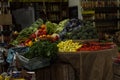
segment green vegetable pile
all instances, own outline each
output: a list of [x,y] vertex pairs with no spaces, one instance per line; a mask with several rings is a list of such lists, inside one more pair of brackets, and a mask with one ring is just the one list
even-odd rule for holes
[[67,39],[71,39],[75,40],[79,39],[83,40],[88,39],[98,39],[98,35],[96,27],[94,27],[92,22],[88,21],[86,21],[84,22],[83,20],[83,25],[75,30],[74,30],[71,32],[66,33],[65,38]]
[[[79,39],[80,36],[80,39],[84,40],[85,39],[98,39],[98,35],[97,30],[95,26],[93,26],[93,22],[87,21],[85,21],[84,24],[80,29],[76,30],[76,32],[74,33],[73,31],[73,34],[76,34],[76,35]],[[77,34],[76,33],[77,31]]]
[[47,28],[47,34],[51,34],[55,33],[55,31],[57,27],[56,28],[57,24],[55,23],[53,23],[49,21],[48,20],[45,24]]
[[17,38],[10,43],[13,45],[17,45],[23,41],[25,41],[30,35],[36,31],[38,27],[39,27],[43,24],[43,20],[41,19],[36,20],[30,27],[28,27],[24,28],[19,34]]
[[30,59],[36,57],[45,58],[52,59],[50,58],[55,58],[58,52],[57,42],[54,42],[54,43],[50,41],[46,40],[43,40],[35,42],[31,47],[30,47],[28,52],[24,54],[26,55],[24,55],[25,57]]
[[60,33],[62,31],[69,20],[70,19],[65,19],[61,21],[60,21],[58,25],[57,26],[55,33]]
[[67,19],[60,21],[59,24],[53,23],[49,21],[48,20],[45,24],[47,28],[47,34],[60,33],[64,28],[64,27],[69,20],[70,19]]

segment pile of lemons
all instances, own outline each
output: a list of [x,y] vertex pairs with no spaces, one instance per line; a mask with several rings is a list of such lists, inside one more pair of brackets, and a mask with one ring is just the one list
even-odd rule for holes
[[57,45],[59,49],[59,52],[77,52],[77,49],[83,46],[81,45],[83,44],[78,43],[80,42],[75,42],[72,40],[66,40],[65,41],[61,41],[61,42],[57,44],[59,45]]

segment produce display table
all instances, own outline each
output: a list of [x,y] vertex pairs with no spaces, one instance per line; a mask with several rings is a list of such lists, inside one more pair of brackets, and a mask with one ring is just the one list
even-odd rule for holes
[[113,80],[120,80],[120,64],[118,63],[114,63],[113,66],[113,72],[114,76]]
[[39,80],[113,80],[113,59],[111,58],[115,57],[118,53],[118,50],[116,46],[115,48],[111,49],[104,50],[98,51],[90,51],[71,53],[60,53],[58,57],[58,59],[54,64],[50,64],[52,65],[45,68],[36,70],[36,79]]

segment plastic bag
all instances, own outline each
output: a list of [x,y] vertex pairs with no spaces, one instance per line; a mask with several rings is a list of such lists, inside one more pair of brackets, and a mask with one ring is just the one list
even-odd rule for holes
[[9,63],[12,63],[13,61],[13,59],[16,53],[17,52],[22,55],[26,53],[29,49],[28,47],[12,47],[14,48],[10,48],[8,51],[7,59],[5,60]]
[[13,48],[9,49],[8,53],[7,62],[12,63],[14,60],[13,59],[15,55],[17,57],[19,61],[22,66],[29,70],[33,70],[45,67],[50,65],[50,59],[37,57],[31,59],[25,58],[23,55],[30,49],[27,47],[15,47],[17,48]]

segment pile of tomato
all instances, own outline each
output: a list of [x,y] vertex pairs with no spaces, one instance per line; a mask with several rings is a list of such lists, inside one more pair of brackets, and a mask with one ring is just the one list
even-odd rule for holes
[[113,48],[113,44],[108,42],[103,43],[97,42],[85,42],[82,47],[77,50],[78,51],[95,51],[102,50],[109,49]]

